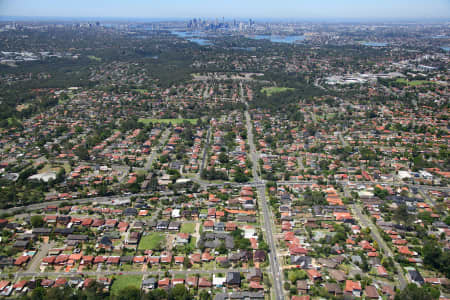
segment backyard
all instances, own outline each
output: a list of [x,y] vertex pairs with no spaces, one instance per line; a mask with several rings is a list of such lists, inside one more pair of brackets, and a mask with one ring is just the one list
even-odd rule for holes
[[111,293],[112,295],[116,295],[123,289],[129,286],[132,286],[137,288],[140,289],[142,279],[141,275],[124,275],[120,276],[117,276],[113,282],[111,289]]
[[164,235],[163,235],[159,233],[153,233],[142,237],[139,244],[138,249],[139,250],[157,250],[161,248],[165,239]]
[[180,232],[183,233],[189,233],[191,234],[195,232],[195,225],[197,224],[193,223],[183,223],[181,226]]

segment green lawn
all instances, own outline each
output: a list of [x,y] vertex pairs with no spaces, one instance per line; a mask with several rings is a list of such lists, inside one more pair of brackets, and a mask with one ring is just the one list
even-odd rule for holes
[[16,123],[17,124],[22,124],[21,121],[15,118],[11,117],[7,118],[8,123],[10,126],[14,124],[15,121]]
[[87,57],[90,59],[98,62],[100,62],[102,59],[101,58],[91,55]]
[[175,125],[181,124],[185,121],[187,121],[191,123],[192,124],[196,124],[197,120],[198,119],[184,119],[180,118],[176,119],[159,119],[143,118],[139,118],[138,121],[147,125],[150,123],[171,123]]
[[183,223],[181,226],[180,232],[183,233],[194,233],[195,231],[195,225],[197,224],[193,223]]
[[120,266],[120,270],[123,271],[139,271],[141,270],[141,266],[137,266],[132,264],[124,264]]
[[415,86],[427,84],[433,84],[433,82],[426,80],[417,80],[409,81],[403,78],[398,78],[396,81],[396,82],[405,84],[411,86]]
[[294,90],[293,88],[281,87],[265,87],[261,89],[262,94],[263,93],[265,93],[269,96],[270,96],[275,93],[285,92],[286,91],[290,91]]
[[194,250],[196,247],[196,239],[195,237],[191,237],[190,240],[189,244]]
[[148,90],[146,89],[133,89],[133,91],[140,92],[138,93],[143,94],[148,93]]
[[160,249],[163,244],[165,237],[163,234],[157,233],[153,233],[142,237],[139,244],[138,249],[141,250],[156,250]]
[[117,276],[114,281],[112,285],[111,290],[112,295],[117,295],[119,291],[129,286],[132,286],[138,288],[139,290],[141,286],[142,276],[140,275],[123,275],[121,276]]

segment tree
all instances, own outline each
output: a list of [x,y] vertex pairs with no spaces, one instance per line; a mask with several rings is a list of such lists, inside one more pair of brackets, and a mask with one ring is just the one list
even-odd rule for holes
[[118,300],[139,300],[141,297],[140,293],[140,289],[137,288],[133,286],[129,286],[120,290],[116,298]]
[[419,287],[415,284],[412,283],[408,284],[406,288],[401,291],[401,292],[396,294],[395,299],[396,300],[428,300],[439,299],[440,293],[438,289],[427,286],[421,287]]
[[181,284],[178,284],[170,290],[168,296],[168,300],[188,300],[192,299],[192,297],[189,293],[189,292],[185,286]]
[[424,225],[429,225],[433,223],[433,217],[432,217],[430,212],[426,211],[422,211],[424,212],[419,212],[417,216],[420,219],[426,224]]
[[380,198],[381,199],[385,199],[388,195],[388,191],[386,189],[382,189],[378,187],[375,187],[374,191],[374,195]]
[[62,289],[60,288],[53,288],[48,290],[46,295],[45,298],[47,300],[53,300],[68,299],[72,293],[71,289],[68,287],[66,287]]
[[450,277],[450,255],[447,251],[443,251],[439,245],[435,240],[428,240],[424,242],[424,247],[422,248],[422,252],[424,264],[438,270],[446,275],[446,277]]
[[224,242],[222,241],[219,246],[216,250],[219,254],[227,254],[228,252],[227,248],[226,247]]
[[100,184],[97,190],[99,195],[102,196],[103,196],[107,195],[108,191],[107,186],[104,184]]
[[218,158],[220,162],[220,163],[225,164],[229,162],[229,160],[228,156],[225,152],[221,152],[219,155],[219,158]]
[[292,283],[293,284],[295,284],[297,280],[302,280],[307,278],[307,275],[305,271],[300,269],[296,269],[298,270],[293,270],[289,271],[288,278]]
[[271,251],[270,250],[269,246],[265,241],[265,240],[261,238],[260,240],[259,238],[259,241],[258,246],[259,250],[263,250],[267,252]]
[[150,292],[147,296],[148,299],[151,300],[160,300],[167,299],[167,292],[164,290],[160,288],[158,288]]
[[208,291],[204,290],[202,290],[199,294],[199,299],[202,300],[210,300],[212,299],[211,295]]
[[183,267],[186,269],[187,269],[192,267],[192,265],[189,258],[186,256],[184,259],[183,263]]
[[57,174],[56,181],[57,182],[59,183],[64,181],[64,180],[66,173],[65,169],[64,168],[60,168]]
[[241,168],[236,168],[235,171],[236,171],[234,176],[234,180],[239,183],[248,182],[249,180],[248,176],[244,174],[244,173]]
[[444,221],[446,224],[446,225],[450,226],[450,216],[447,216],[444,220]]
[[43,300],[45,298],[46,294],[46,292],[44,288],[42,287],[36,287],[31,294],[31,300]]
[[90,158],[90,156],[88,150],[85,145],[81,145],[75,150],[75,154],[80,158],[78,159],[85,160],[89,160]]
[[44,218],[42,216],[38,215],[35,215],[30,218],[31,225],[35,228],[38,227],[42,227],[44,224]]
[[329,162],[326,160],[321,160],[319,163],[319,165],[322,171],[323,170],[327,170],[329,165]]
[[406,204],[402,204],[400,205],[399,205],[394,213],[393,219],[397,221],[397,222],[405,224],[408,224],[410,220],[410,217]]

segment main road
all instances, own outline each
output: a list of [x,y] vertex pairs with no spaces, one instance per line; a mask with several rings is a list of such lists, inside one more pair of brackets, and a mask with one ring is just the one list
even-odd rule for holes
[[[283,290],[283,273],[280,266],[277,254],[277,249],[273,236],[273,224],[271,215],[268,206],[265,194],[265,185],[258,185],[257,188],[259,203],[259,208],[264,217],[264,222],[263,227],[265,230],[268,243],[270,250],[269,256],[270,268],[275,289],[275,298],[278,300],[284,300],[285,298]],[[248,142],[250,147],[250,155],[253,165],[252,170],[253,180],[257,182],[261,182],[258,171],[259,167],[259,161],[253,139],[253,133],[250,115],[247,110],[245,112]]]

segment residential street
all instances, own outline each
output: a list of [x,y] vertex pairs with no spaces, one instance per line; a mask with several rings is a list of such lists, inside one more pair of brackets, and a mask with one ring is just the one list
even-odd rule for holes
[[149,170],[152,168],[153,162],[158,153],[158,150],[163,146],[164,146],[167,141],[170,131],[171,130],[167,129],[162,133],[158,146],[154,147],[151,154],[148,159],[145,165],[145,169],[148,170]]
[[210,138],[211,131],[211,127],[209,127],[207,133],[206,142],[204,147],[204,151],[202,157],[202,161],[201,165],[200,170],[203,170],[205,163],[206,156],[209,148]]
[[26,272],[36,272],[38,271],[43,258],[47,256],[49,249],[53,248],[54,244],[55,244],[53,240],[49,243],[41,243],[38,253],[35,255],[29,264]]
[[[283,279],[284,281],[282,270],[278,260],[276,243],[275,243],[273,235],[273,228],[274,224],[272,220],[265,195],[265,186],[258,185],[257,189],[259,202],[259,207],[260,211],[263,215],[264,219],[263,229],[265,230],[267,241],[270,248],[269,258],[270,264],[270,268],[272,275],[273,283],[275,290],[275,297],[280,300],[285,299],[283,288]],[[258,170],[259,165],[257,152],[253,140],[253,135],[251,121],[248,111],[246,111],[245,114],[246,118],[248,142],[250,147],[250,154],[253,165],[252,172],[254,180],[258,182],[260,181]]]
[[397,271],[398,278],[400,283],[400,288],[402,289],[406,287],[408,281],[403,272],[403,270],[399,264],[395,261],[393,252],[382,238],[380,235],[378,230],[372,222],[368,219],[366,215],[363,214],[361,207],[357,204],[353,204],[352,209],[355,214],[363,226],[370,228],[372,237],[376,240],[378,244],[388,256],[392,258]]
[[[149,271],[123,271],[117,270],[111,271],[107,270],[95,271],[83,271],[82,273],[74,272],[30,272],[26,271],[22,272],[16,272],[22,277],[29,277],[38,276],[51,277],[80,275],[85,276],[100,276],[123,275],[163,275],[167,272],[172,275],[184,275],[207,274],[211,274],[226,273],[230,271],[234,271],[246,273],[250,269],[237,269],[224,269],[204,270],[200,269],[180,270],[171,270]],[[0,274],[0,278],[9,277],[9,274]]]

